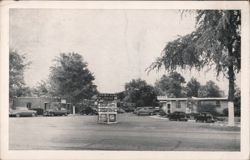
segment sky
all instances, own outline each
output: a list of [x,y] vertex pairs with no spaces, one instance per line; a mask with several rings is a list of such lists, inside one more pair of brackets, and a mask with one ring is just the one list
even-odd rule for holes
[[[28,86],[33,87],[37,85],[39,81],[47,79],[50,72],[50,67],[54,64],[53,59],[63,53],[75,52],[81,54],[88,65],[89,70],[94,74],[95,78],[94,82],[98,87],[98,91],[103,92],[112,93],[122,91],[126,82],[139,78],[146,80],[150,84],[154,84],[156,80],[160,79],[163,74],[168,74],[163,70],[158,72],[152,71],[148,74],[144,71],[155,59],[161,55],[161,52],[166,44],[182,35],[192,32],[195,28],[195,22],[194,15],[190,14],[182,16],[179,10],[108,10],[54,9],[10,9],[10,48],[15,50],[21,54],[25,54],[28,60],[33,62],[25,72],[25,81]],[[191,77],[194,77],[203,84],[210,80],[215,81],[218,86],[227,93],[228,87],[228,80],[221,76],[216,78],[216,73],[212,70],[208,71],[204,71],[198,72],[194,70],[188,71],[179,71],[188,83]],[[237,78],[237,84],[240,85],[240,75]]]

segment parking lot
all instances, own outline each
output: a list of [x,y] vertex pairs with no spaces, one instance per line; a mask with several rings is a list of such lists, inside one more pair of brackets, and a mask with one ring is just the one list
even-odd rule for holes
[[74,116],[46,117],[9,118],[9,138],[9,145],[11,150],[29,150],[33,149],[42,150],[139,150],[144,151],[148,150],[163,151],[240,151],[240,127],[233,127],[221,126],[216,124],[188,122],[184,122],[170,121],[166,119],[152,116],[137,116],[131,113],[118,114],[118,123],[109,125],[103,124],[97,124],[97,116],[82,116],[78,115]]

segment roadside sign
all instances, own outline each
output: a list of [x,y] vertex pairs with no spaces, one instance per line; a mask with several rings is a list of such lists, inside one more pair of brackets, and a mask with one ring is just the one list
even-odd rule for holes
[[61,99],[61,103],[64,104],[66,104],[66,100],[65,99]]
[[98,123],[107,123],[105,124],[117,123],[117,108],[116,95],[114,94],[101,94],[99,95],[98,96]]

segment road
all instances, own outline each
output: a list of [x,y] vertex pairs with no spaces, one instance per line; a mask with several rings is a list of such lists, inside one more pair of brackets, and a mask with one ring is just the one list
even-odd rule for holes
[[78,116],[56,117],[38,117],[16,118],[10,118],[9,139],[10,150],[30,150],[34,149],[39,150],[128,150],[151,151],[240,151],[240,127],[223,127],[209,124],[190,122],[177,122],[145,116],[137,116],[130,113],[126,113],[124,114],[119,114],[118,123],[109,125],[103,124],[97,124],[97,116]]

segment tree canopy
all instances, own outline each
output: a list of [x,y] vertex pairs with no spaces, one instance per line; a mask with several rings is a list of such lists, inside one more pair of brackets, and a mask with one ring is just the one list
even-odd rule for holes
[[194,78],[192,77],[190,81],[187,83],[187,88],[186,86],[187,92],[187,97],[193,97],[191,96],[198,97],[198,92],[201,86],[199,82]]
[[91,98],[93,95],[97,94],[97,89],[96,84],[95,86],[93,82],[95,78],[93,75],[87,67],[87,63],[83,61],[83,60],[82,56],[77,53],[70,53],[66,54],[61,52],[60,56],[59,56],[54,59],[55,63],[51,68],[50,67],[51,71],[49,78],[51,89],[53,95],[68,99],[72,103],[76,103],[80,101],[80,100],[87,99]]
[[240,48],[241,44],[241,14],[240,10],[196,10],[196,30],[189,34],[181,37],[173,41],[168,43],[163,50],[161,57],[158,57],[154,63],[149,67],[149,70],[156,69],[160,69],[163,65],[167,71],[172,71],[178,69],[176,68],[187,69],[196,68],[198,71],[205,67],[212,68],[214,67],[218,75],[221,73],[229,79],[229,100],[233,102],[234,92],[234,88],[235,74],[240,72],[241,66],[241,52]]
[[126,102],[135,103],[137,107],[138,106],[147,106],[156,105],[157,97],[157,95],[153,87],[152,86],[147,84],[146,81],[139,79],[134,79],[129,82],[125,84],[125,96],[124,101]]
[[185,82],[185,81],[184,77],[180,74],[176,72],[172,72],[168,75],[163,75],[159,81],[156,81],[155,86],[158,92],[158,94],[163,95],[167,95],[169,97],[185,97],[185,96],[182,91],[183,91],[183,87],[182,86]]
[[17,96],[17,97],[30,95],[30,91],[29,87],[26,86],[24,79],[24,72],[30,63],[30,62],[27,61],[25,55],[20,55],[17,51],[11,50],[9,52],[9,94],[10,100]]
[[219,86],[218,86],[212,81],[208,81],[205,85],[200,87],[198,91],[198,97],[220,97],[222,96],[221,94],[221,90],[220,92]]
[[43,80],[39,82],[38,81],[38,85],[32,89],[32,93],[37,96],[39,97],[42,96],[49,96],[51,91],[50,86],[50,85],[49,81],[45,81]]

